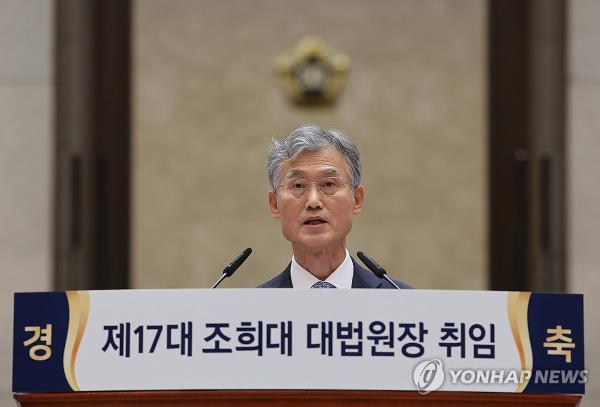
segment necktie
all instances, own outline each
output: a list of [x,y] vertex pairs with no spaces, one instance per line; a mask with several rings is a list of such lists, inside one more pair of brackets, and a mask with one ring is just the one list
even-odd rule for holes
[[310,287],[312,288],[337,288],[336,286],[328,282],[324,281],[319,281],[317,282]]

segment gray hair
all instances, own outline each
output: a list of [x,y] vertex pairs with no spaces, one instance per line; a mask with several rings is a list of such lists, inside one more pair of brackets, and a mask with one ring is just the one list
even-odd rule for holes
[[362,177],[362,169],[359,152],[357,147],[350,138],[340,131],[335,129],[325,130],[314,124],[308,124],[296,129],[291,132],[287,138],[282,141],[273,139],[271,145],[267,158],[267,171],[270,184],[274,191],[275,191],[280,180],[280,169],[283,162],[294,160],[301,154],[308,151],[320,151],[332,148],[338,151],[344,156],[350,179],[353,189],[360,185]]

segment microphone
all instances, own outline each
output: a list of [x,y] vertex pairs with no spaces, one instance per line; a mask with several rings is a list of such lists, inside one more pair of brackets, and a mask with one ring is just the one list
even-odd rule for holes
[[386,275],[386,270],[373,260],[364,253],[359,251],[357,255],[362,262],[376,275],[380,278],[384,278],[397,289],[401,288],[392,280]]
[[247,248],[234,260],[226,266],[223,270],[223,274],[218,280],[211,288],[213,289],[217,287],[224,279],[231,276],[244,262],[249,256],[252,252],[252,248]]

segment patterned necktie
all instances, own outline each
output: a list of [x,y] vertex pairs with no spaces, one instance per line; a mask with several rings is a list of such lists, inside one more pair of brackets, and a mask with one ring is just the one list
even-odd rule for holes
[[324,281],[319,281],[317,282],[310,287],[312,288],[337,288],[336,286],[328,282]]

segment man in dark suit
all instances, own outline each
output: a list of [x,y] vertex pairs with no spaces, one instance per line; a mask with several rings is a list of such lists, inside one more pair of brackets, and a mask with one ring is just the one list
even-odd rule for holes
[[[284,237],[291,242],[293,254],[292,261],[282,273],[258,287],[271,288],[393,288],[392,285],[359,266],[346,249],[346,237],[351,230],[353,216],[361,212],[364,200],[364,188],[361,183],[362,171],[358,149],[346,135],[335,129],[325,130],[315,125],[306,125],[295,130],[283,141],[273,140],[267,162],[268,177],[272,188],[268,195],[270,208],[274,218],[279,219]],[[396,282],[401,288],[410,288],[401,282]]]
[[[352,258],[351,259],[354,267],[354,271],[352,279],[351,288],[394,288],[391,284],[384,279],[380,279],[374,274],[362,267]],[[291,262],[283,272],[272,279],[260,285],[259,288],[293,288],[290,271],[291,267]],[[400,281],[394,279],[393,281],[401,288],[411,288],[410,286]]]

